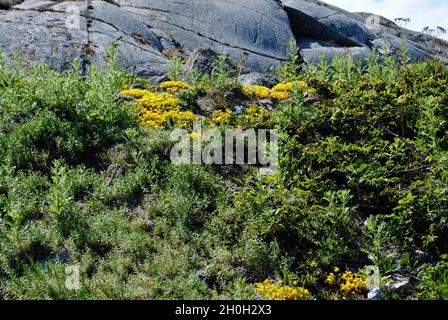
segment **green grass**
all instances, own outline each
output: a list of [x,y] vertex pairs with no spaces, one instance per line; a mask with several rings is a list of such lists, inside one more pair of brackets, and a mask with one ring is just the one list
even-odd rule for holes
[[[391,57],[381,64],[374,54],[365,67],[349,58],[338,58],[331,64],[324,62],[298,74],[295,56],[276,73],[282,81],[303,80],[319,92],[320,100],[312,104],[304,93],[294,90],[291,100],[276,105],[271,117],[280,133],[279,173],[275,176],[259,177],[253,168],[230,170],[214,166],[175,166],[168,160],[172,144],[168,130],[141,127],[131,106],[117,96],[125,84],[145,82],[127,74],[115,62],[111,53],[111,62],[105,70],[92,67],[87,75],[82,76],[76,63],[63,75],[42,64],[25,73],[19,65],[8,67],[0,60],[0,299],[258,299],[254,284],[269,278],[286,283],[296,280],[318,299],[341,298],[339,292],[325,283],[326,276],[336,267],[363,273],[365,266],[376,265],[382,276],[395,272],[422,278],[422,283],[407,292],[389,295],[397,298],[418,297],[422,299],[447,298],[446,273],[448,199],[448,68],[435,61],[401,65]],[[232,72],[222,71],[210,77],[194,76],[199,89],[184,98],[195,111],[197,95],[209,92],[217,104],[229,103],[229,92],[239,87]],[[66,266],[80,266],[81,289],[73,291],[66,289]],[[426,252],[425,262],[416,258],[416,249]]]

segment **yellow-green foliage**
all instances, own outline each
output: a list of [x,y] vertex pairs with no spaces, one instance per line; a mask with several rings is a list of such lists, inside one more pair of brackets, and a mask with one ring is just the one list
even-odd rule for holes
[[418,290],[419,292],[418,297],[423,300],[448,300],[448,268],[447,255],[441,255],[443,260],[435,265],[430,264],[424,265],[421,271],[418,275],[422,282],[419,286]]
[[247,106],[245,112],[240,115],[236,120],[238,126],[245,128],[267,128],[273,123],[271,119],[271,114],[265,107],[256,105],[257,104],[252,104]]

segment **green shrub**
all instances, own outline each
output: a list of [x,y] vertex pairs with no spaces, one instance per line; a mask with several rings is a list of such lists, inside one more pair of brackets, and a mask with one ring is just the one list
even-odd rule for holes
[[445,261],[443,261],[434,266],[427,266],[420,272],[419,277],[421,278],[422,282],[418,289],[420,290],[419,297],[420,299],[435,300],[448,300],[448,263]]
[[[297,86],[289,93],[290,99],[273,104],[274,110],[266,115],[279,133],[278,173],[260,177],[255,167],[176,165],[170,163],[169,155],[173,144],[169,130],[147,128],[139,125],[133,107],[118,98],[119,91],[133,83],[147,83],[130,75],[118,66],[114,52],[110,51],[109,65],[105,68],[92,67],[83,75],[77,62],[63,75],[41,64],[25,72],[19,60],[11,68],[0,59],[0,299],[200,299],[231,298],[257,299],[254,283],[274,278],[280,283],[298,283],[318,298],[341,298],[341,293],[324,282],[336,266],[342,271],[364,271],[366,266],[376,265],[382,275],[399,272],[421,278],[421,286],[389,296],[400,299],[417,295],[422,299],[446,299],[446,263],[439,258],[447,253],[448,173],[448,69],[439,62],[399,63],[392,57],[381,58],[375,51],[365,65],[349,57],[337,57],[331,64],[325,60],[298,73],[299,51],[292,45],[290,59],[276,71],[282,81],[304,81],[308,87],[316,89],[317,95],[305,93]],[[230,108],[240,87],[235,70],[221,57],[215,72],[209,76],[190,74],[190,88],[181,93],[181,99],[196,113],[200,96],[209,96],[217,109]],[[71,292],[64,286],[67,265],[80,266],[82,288]],[[170,76],[175,79],[181,76],[180,61],[174,61]],[[415,252],[425,252],[425,259],[437,263],[425,265]]]

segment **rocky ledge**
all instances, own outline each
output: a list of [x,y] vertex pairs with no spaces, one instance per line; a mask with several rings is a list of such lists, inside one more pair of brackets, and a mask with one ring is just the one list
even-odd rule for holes
[[340,53],[349,53],[356,57],[363,58],[375,47],[382,54],[399,54],[405,37],[410,58],[415,60],[437,58],[447,61],[448,43],[425,34],[404,29],[388,19],[366,13],[352,13],[316,0],[123,0],[94,1],[0,0],[0,50],[9,55],[19,51],[29,62],[42,61],[62,70],[76,57],[80,58],[86,68],[91,63],[102,65],[106,49],[112,45],[116,47],[124,65],[136,74],[149,78],[160,76],[167,71],[170,56],[189,56],[196,48],[206,48],[228,55],[238,62],[244,63],[250,71],[267,71],[286,58],[287,46],[290,39],[294,38],[301,49],[305,63],[318,61],[322,52],[330,59]]

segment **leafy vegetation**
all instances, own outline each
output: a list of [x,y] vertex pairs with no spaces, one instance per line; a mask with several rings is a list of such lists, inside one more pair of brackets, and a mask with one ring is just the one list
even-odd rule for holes
[[[315,299],[364,299],[368,290],[368,266],[376,266],[386,298],[448,299],[447,281],[448,191],[448,67],[438,62],[400,63],[391,56],[383,60],[374,52],[365,66],[349,57],[337,57],[332,63],[325,61],[300,72],[297,50],[293,48],[290,60],[275,71],[280,84],[273,88],[241,86],[236,77],[239,72],[226,69],[223,56],[212,76],[189,74],[187,84],[181,71],[181,61],[175,60],[169,75],[173,81],[155,87],[122,71],[110,51],[110,62],[105,70],[92,66],[84,77],[77,62],[63,75],[42,64],[25,71],[19,62],[10,68],[0,60],[0,299]],[[177,165],[170,163],[169,155],[174,142],[170,140],[170,129],[178,126],[190,128],[192,119],[200,119],[214,127],[275,128],[279,131],[279,172],[269,176],[260,176],[256,167]],[[384,280],[393,273],[418,279],[409,289],[393,293]],[[67,266],[79,266],[81,286],[77,291],[66,288]],[[199,99],[209,98],[215,108],[206,111],[199,107]],[[130,83],[141,83],[146,89],[129,88]],[[259,101],[272,98],[270,109]],[[243,104],[245,110],[236,112],[235,107]],[[122,95],[135,99],[129,103]]]

